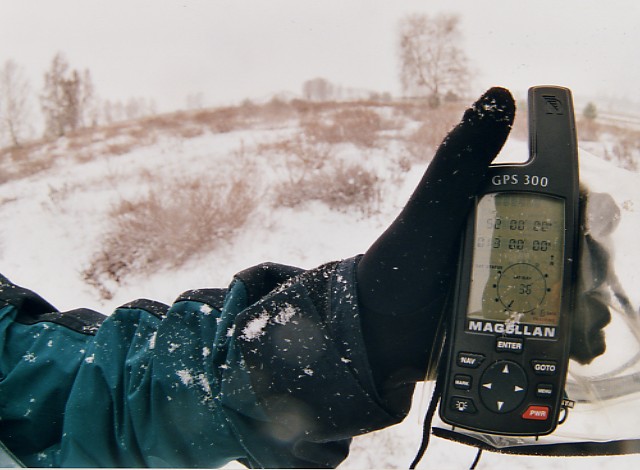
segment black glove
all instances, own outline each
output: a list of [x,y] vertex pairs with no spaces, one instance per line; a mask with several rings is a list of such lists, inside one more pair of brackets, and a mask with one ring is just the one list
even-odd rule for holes
[[375,380],[382,395],[394,409],[409,407],[410,393],[416,381],[424,379],[428,362],[454,273],[457,269],[457,252],[463,226],[474,198],[490,164],[500,151],[510,131],[515,113],[515,103],[509,91],[501,88],[491,88],[465,113],[462,120],[444,140],[418,186],[399,216],[365,254],[359,263],[357,273],[359,303],[362,314],[363,333]]

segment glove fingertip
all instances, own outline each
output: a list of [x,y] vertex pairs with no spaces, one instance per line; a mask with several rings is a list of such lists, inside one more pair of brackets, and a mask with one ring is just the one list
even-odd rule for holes
[[509,90],[501,87],[493,87],[486,91],[465,114],[465,119],[471,123],[479,125],[497,123],[506,124],[509,129],[514,121],[516,107],[514,99]]
[[515,102],[509,90],[499,87],[493,87],[486,91],[472,106],[467,109],[458,125],[449,133],[436,153],[434,160],[461,160],[449,163],[460,169],[465,169],[467,174],[475,180],[479,182],[477,171],[478,167],[483,171],[499,153],[507,138],[512,128],[516,110]]

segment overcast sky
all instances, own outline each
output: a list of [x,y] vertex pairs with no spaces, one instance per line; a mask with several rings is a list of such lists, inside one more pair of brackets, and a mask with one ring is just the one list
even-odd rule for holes
[[62,51],[73,69],[90,69],[98,93],[104,99],[153,98],[161,111],[185,107],[188,94],[202,93],[207,105],[236,103],[245,98],[261,98],[278,91],[300,92],[303,81],[320,76],[345,87],[399,93],[397,50],[399,20],[408,13],[460,13],[462,22],[463,44],[473,66],[474,78],[471,91],[474,97],[491,85],[503,85],[523,97],[528,87],[537,84],[557,84],[571,87],[577,96],[632,96],[640,102],[640,3],[636,0],[205,0],[200,1],[148,0],[0,0],[0,63],[11,58],[24,67],[34,90],[41,90],[44,73],[56,52]]

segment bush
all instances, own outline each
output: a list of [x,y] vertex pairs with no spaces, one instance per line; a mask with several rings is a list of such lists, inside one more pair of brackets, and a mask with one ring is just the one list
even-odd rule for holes
[[338,162],[323,169],[308,174],[305,178],[287,183],[276,189],[275,203],[280,206],[294,207],[306,201],[315,200],[325,203],[333,210],[346,211],[355,208],[368,215],[378,210],[380,199],[380,181],[377,175],[373,172],[356,163],[347,164],[342,162]]
[[292,107],[290,103],[282,99],[275,97],[270,101],[262,106],[261,112],[262,110],[263,119],[267,122],[275,123],[282,122],[295,117],[297,114],[296,110]]
[[233,236],[246,222],[258,203],[250,180],[244,177],[225,184],[210,185],[198,179],[190,179],[166,185],[157,185],[144,197],[136,201],[123,200],[114,208],[110,215],[112,229],[105,236],[100,250],[96,253],[83,273],[84,281],[97,288],[103,298],[108,299],[113,296],[113,289],[122,283],[131,274],[146,274],[163,267],[176,268],[198,253],[206,252]]
[[613,158],[618,161],[618,166],[631,171],[638,171],[639,167],[637,159],[638,155],[640,155],[640,146],[638,138],[640,133],[628,130],[625,132],[620,132],[615,135],[615,142],[612,149]]
[[285,155],[285,166],[290,182],[297,183],[307,178],[309,174],[323,168],[325,164],[333,158],[332,147],[327,144],[310,141],[306,136],[297,135],[289,140],[281,142],[281,150]]
[[310,137],[319,142],[325,142],[330,144],[334,144],[346,142],[363,147],[374,147],[377,141],[378,133],[383,127],[383,123],[381,117],[374,111],[364,108],[349,108],[334,112],[328,119],[324,120],[317,116],[305,119],[302,123],[303,130]]
[[578,136],[579,139],[585,141],[598,141],[600,134],[600,127],[599,123],[594,120],[580,119],[577,126]]
[[237,107],[227,107],[225,108],[219,108],[203,110],[195,112],[192,117],[192,122],[198,125],[207,127],[211,132],[218,133],[226,133],[242,127],[242,119],[240,111]]
[[321,173],[311,181],[311,185],[319,189],[319,200],[326,203],[331,209],[341,211],[354,207],[369,215],[379,208],[380,197],[379,178],[374,172],[365,168],[361,165],[353,163],[351,164],[339,164],[331,167],[328,171]]
[[28,177],[51,168],[55,162],[55,158],[48,154],[42,152],[38,152],[42,144],[39,142],[32,142],[20,146],[0,149],[0,185],[11,180]]
[[421,124],[415,131],[406,138],[405,147],[409,155],[417,162],[425,162],[431,159],[435,151],[451,129],[459,122],[460,114],[458,106],[454,105],[447,106],[443,105],[436,110],[429,110],[421,116]]

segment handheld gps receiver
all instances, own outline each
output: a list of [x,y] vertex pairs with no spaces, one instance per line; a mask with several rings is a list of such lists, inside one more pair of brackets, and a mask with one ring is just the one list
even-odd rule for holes
[[576,134],[571,92],[567,88],[544,86],[529,89],[530,160],[523,164],[495,164],[491,166],[469,218],[461,248],[452,320],[449,328],[445,378],[440,406],[440,419],[451,425],[491,434],[533,436],[551,433],[557,427],[569,357],[569,341],[577,251],[579,187]]

